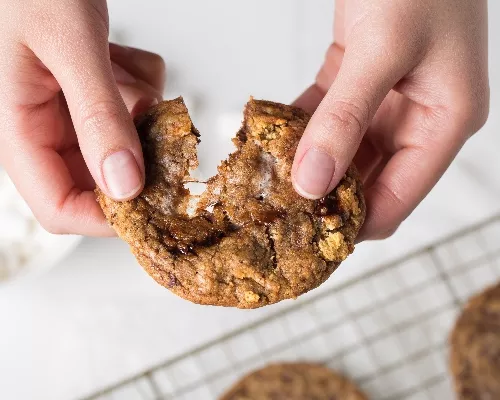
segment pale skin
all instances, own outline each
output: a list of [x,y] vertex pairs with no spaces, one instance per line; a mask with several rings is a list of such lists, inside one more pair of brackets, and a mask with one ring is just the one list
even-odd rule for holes
[[[468,138],[480,129],[487,119],[489,103],[487,60],[487,0],[336,0],[334,41],[314,84],[296,101],[297,105],[314,114],[298,148],[292,173],[292,181],[299,194],[312,199],[321,198],[336,186],[350,163],[354,160],[365,182],[368,213],[360,240],[378,239],[390,236],[434,186]],[[96,185],[115,200],[128,200],[138,195],[144,186],[144,164],[138,137],[131,117],[160,99],[165,77],[165,62],[155,54],[109,44],[107,9],[105,0],[40,0],[34,1],[4,0],[0,6],[0,77],[0,123],[4,130],[0,136],[0,161],[43,226],[51,232],[104,236],[113,234],[95,200],[93,189]]]

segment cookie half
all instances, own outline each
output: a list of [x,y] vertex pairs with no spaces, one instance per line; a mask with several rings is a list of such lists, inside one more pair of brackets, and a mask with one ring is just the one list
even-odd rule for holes
[[156,105],[135,121],[141,139],[146,167],[146,184],[144,190],[135,200],[117,203],[97,190],[97,197],[107,219],[119,236],[129,244],[138,261],[156,281],[178,295],[194,303],[245,308],[255,308],[296,297],[320,285],[354,249],[354,241],[365,219],[365,206],[361,184],[355,167],[351,166],[337,188],[327,197],[317,201],[306,200],[297,194],[290,183],[291,168],[296,148],[310,117],[300,109],[270,102],[251,100],[246,106],[243,126],[234,140],[236,151],[219,166],[217,175],[208,181],[205,192],[199,196],[191,195],[184,183],[193,181],[188,172],[198,166],[196,151],[199,135],[192,122],[183,101],[179,98]]
[[497,285],[470,299],[458,320],[450,337],[451,350],[450,355],[450,366],[454,379],[457,399],[465,400],[500,399],[500,284]]
[[321,365],[302,363],[295,363],[291,364],[279,364],[271,365],[247,375],[223,396],[219,400],[321,400],[367,400],[366,396],[347,378]]

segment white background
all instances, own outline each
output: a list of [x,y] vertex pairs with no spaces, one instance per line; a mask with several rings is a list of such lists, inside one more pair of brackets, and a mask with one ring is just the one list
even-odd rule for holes
[[[124,244],[117,240],[86,239],[73,254],[53,270],[35,281],[0,290],[0,398],[11,400],[62,400],[75,398],[140,371],[231,329],[275,310],[284,304],[253,311],[201,307],[179,299],[157,285],[139,268]],[[195,123],[202,132],[202,163],[207,174],[213,171],[217,162],[231,149],[229,139],[230,131],[249,95],[289,103],[312,81],[332,36],[333,0],[274,0],[232,1],[111,0],[109,7],[114,38],[129,45],[145,48],[160,53],[169,65],[169,80],[166,97],[184,94],[194,111]],[[364,244],[320,290],[426,244],[500,211],[499,147],[500,109],[500,49],[497,42],[500,35],[500,2],[490,0],[490,63],[492,98],[490,120],[482,131],[470,141],[438,186],[392,239],[379,243]]]

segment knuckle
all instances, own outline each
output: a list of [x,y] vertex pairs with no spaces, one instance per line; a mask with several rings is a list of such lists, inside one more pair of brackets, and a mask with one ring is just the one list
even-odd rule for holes
[[166,70],[167,70],[165,61],[164,61],[163,57],[156,53],[149,53],[147,56],[147,60],[144,64],[148,65],[149,74],[154,77],[158,78],[160,77],[164,78],[166,74]]
[[490,109],[490,97],[489,88],[486,84],[486,87],[476,89],[463,96],[461,100],[458,101],[455,107],[454,112],[461,129],[465,131],[467,135],[471,136],[483,127],[488,120]]
[[55,211],[47,212],[42,215],[36,216],[39,222],[43,229],[52,234],[58,235],[67,233],[67,230],[62,226],[59,213]]
[[395,227],[389,228],[389,229],[379,234],[374,236],[374,239],[379,240],[383,240],[387,239],[391,237],[396,233],[399,228],[399,224]]
[[471,103],[469,109],[472,111],[469,113],[469,117],[473,125],[473,132],[475,133],[485,125],[489,117],[490,107],[489,90],[480,95],[475,97]]
[[391,189],[388,185],[380,181],[376,181],[370,189],[371,191],[375,192],[376,196],[381,200],[378,201],[382,204],[384,204],[387,208],[395,210],[402,210],[406,209],[406,203],[403,199],[395,190]]
[[[371,233],[370,238],[373,240],[380,240],[388,238],[395,234],[399,228],[400,225],[408,215],[409,213],[407,202],[393,189],[383,182],[377,181],[369,189],[372,196],[377,198],[376,204],[379,204],[371,210],[373,220],[378,222],[371,225]],[[390,215],[386,211],[391,210]]]
[[[47,7],[45,2],[41,2],[35,6],[30,14],[30,18],[36,18],[37,26],[42,27],[54,37],[61,41],[71,41],[73,46],[77,46],[81,42],[87,39],[101,38],[109,35],[109,21],[106,2],[93,0],[87,1],[61,1],[58,7]],[[41,40],[35,32],[27,32],[27,34],[37,41]],[[78,41],[74,40],[78,37]]]
[[336,100],[327,108],[327,124],[331,127],[338,127],[347,130],[360,136],[363,134],[367,127],[369,122],[370,106],[366,100],[360,99],[346,99],[342,100]]
[[93,1],[82,2],[86,8],[86,13],[90,16],[92,21],[98,26],[106,32],[106,34],[109,34],[109,19],[107,7],[105,2],[91,0]]
[[59,201],[51,201],[50,204],[43,203],[43,207],[38,207],[38,209],[34,210],[34,215],[44,229],[50,233],[57,235],[74,234],[79,232],[81,227],[76,224],[77,219],[74,218],[81,214],[85,215],[89,214],[86,209],[87,205],[85,204],[82,205],[75,202],[78,196],[81,191],[76,188],[72,188],[68,193],[61,197]]
[[61,235],[65,233],[59,226],[57,223],[51,222],[43,222],[45,223],[41,223],[41,225],[45,231],[46,230],[49,233],[55,235]]
[[490,111],[490,108],[489,99],[488,102],[484,105],[478,110],[477,119],[477,129],[476,131],[480,129],[485,125],[488,120]]
[[83,132],[86,132],[90,130],[105,128],[110,122],[114,123],[121,120],[122,112],[119,106],[116,102],[109,100],[104,100],[84,105],[80,111],[80,119]]
[[166,64],[164,58],[160,55],[156,53],[149,53],[149,56],[151,60],[151,63],[159,68],[164,69],[166,68]]

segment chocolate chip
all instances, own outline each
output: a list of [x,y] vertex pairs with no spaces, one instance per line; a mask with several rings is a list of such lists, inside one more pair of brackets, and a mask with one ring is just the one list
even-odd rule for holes
[[196,128],[192,127],[192,134],[198,138],[202,136],[200,134],[199,132]]
[[245,143],[246,143],[248,139],[247,136],[246,128],[244,126],[236,135],[237,138],[240,142]]
[[273,270],[277,268],[277,256],[275,246],[275,242],[269,227],[267,227],[266,230],[266,234],[268,238],[271,252],[271,257],[273,266]]
[[183,255],[187,255],[193,253],[194,249],[192,244],[180,244],[178,248],[179,252]]
[[266,225],[271,224],[276,221],[276,220],[284,217],[284,213],[280,211],[276,210],[271,210],[267,211],[261,212],[253,218],[255,223],[262,225]]
[[332,215],[338,213],[338,209],[339,209],[338,205],[337,200],[331,193],[330,195],[321,199],[316,202],[315,210],[315,214],[319,216],[323,216]]
[[169,277],[168,288],[171,288],[176,287],[179,283],[176,277],[171,273],[169,273]]

